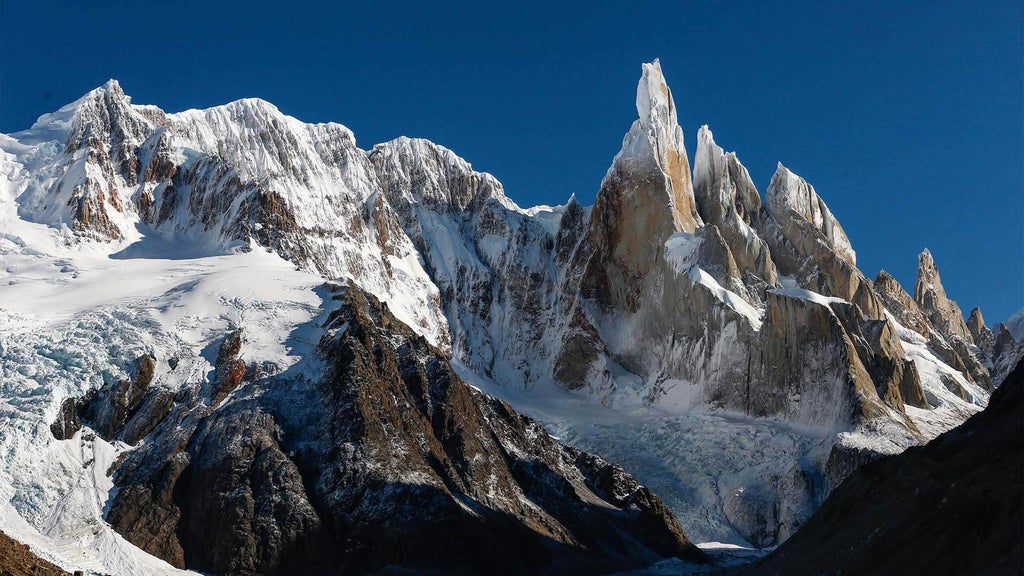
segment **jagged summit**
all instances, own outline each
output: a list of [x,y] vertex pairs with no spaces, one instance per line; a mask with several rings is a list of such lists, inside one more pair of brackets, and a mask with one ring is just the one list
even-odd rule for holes
[[698,131],[694,170],[694,192],[699,212],[704,221],[717,227],[728,245],[740,273],[744,276],[749,287],[756,290],[763,286],[774,286],[778,279],[778,273],[767,246],[755,230],[762,226],[761,210],[762,204],[759,194],[747,170],[732,151],[727,153],[715,143],[713,134],[707,125],[703,125]]
[[778,162],[776,171],[771,180],[766,197],[766,208],[780,223],[784,223],[793,215],[803,219],[819,229],[836,253],[852,265],[856,265],[856,255],[843,228],[824,202],[808,182],[785,167],[782,163]]
[[602,184],[602,190],[607,188],[606,184],[628,172],[651,181],[652,185],[634,191],[650,197],[651,201],[669,205],[670,227],[675,231],[692,232],[702,223],[696,209],[693,193],[690,170],[682,130],[678,123],[674,100],[662,73],[660,61],[642,65],[642,73],[637,89],[636,105],[638,117],[624,139],[622,148],[614,160]]
[[980,307],[973,307],[970,313],[968,321],[968,326],[972,333],[976,330],[980,329],[983,327],[987,327]]
[[637,88],[636,105],[639,120],[644,127],[650,129],[666,128],[671,129],[678,124],[675,106],[670,90],[664,77],[659,58],[652,62],[643,64],[641,77]]
[[919,255],[919,265],[916,278],[914,296],[915,300],[922,311],[941,332],[954,335],[969,343],[973,343],[973,339],[965,322],[963,314],[958,304],[947,297],[946,292],[942,284],[938,268],[930,251],[925,247]]
[[124,92],[118,80],[114,78],[109,78],[104,84],[97,88],[97,90],[100,89],[108,91],[108,92],[124,94]]

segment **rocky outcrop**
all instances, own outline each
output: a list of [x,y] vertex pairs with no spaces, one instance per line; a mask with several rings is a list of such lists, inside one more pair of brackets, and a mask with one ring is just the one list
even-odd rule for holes
[[877,417],[886,413],[885,407],[852,339],[840,319],[841,315],[857,314],[850,304],[842,301],[824,301],[806,297],[803,293],[769,292],[765,322],[761,329],[764,375],[759,386],[750,386],[752,415],[784,414],[788,420],[815,425],[826,425],[841,429],[863,420]]
[[924,249],[919,256],[919,264],[915,286],[914,299],[921,311],[938,331],[945,335],[952,335],[966,342],[974,344],[972,336],[964,320],[963,314],[956,302],[949,299],[941,282],[939,271],[929,250]]
[[82,421],[86,423],[102,437],[109,440],[115,438],[129,419],[133,417],[146,396],[153,381],[156,361],[152,355],[143,355],[135,361],[130,378],[120,379],[101,388],[80,401],[79,406]]
[[1017,341],[1004,323],[997,324],[991,355],[993,381],[1001,381],[1007,377],[1013,368],[1024,356],[1024,342]]
[[[319,348],[327,369],[320,382],[290,382],[288,395],[299,394],[311,400],[299,427],[285,402],[295,401],[272,392],[284,386],[272,376],[248,380],[230,396],[214,401],[220,387],[195,387],[177,401],[139,450],[130,454],[117,471],[118,491],[107,520],[131,542],[177,566],[224,574],[367,573],[385,568],[453,573],[593,573],[642,566],[671,555],[701,561],[704,555],[687,540],[675,518],[658,497],[622,469],[595,456],[558,444],[539,424],[463,384],[439,350],[394,317],[387,306],[351,285],[327,287],[336,308],[327,319]],[[232,366],[244,340],[236,331],[221,343],[218,366]]]
[[216,360],[212,394],[212,405],[218,404],[230,393],[240,386],[246,375],[246,363],[239,356],[242,346],[242,330],[235,330],[223,339],[219,347]]
[[991,382],[1000,382],[1005,379],[1019,360],[1024,357],[1024,344],[1015,340],[1005,323],[996,324],[994,331],[986,325],[980,308],[975,307],[971,312],[967,324],[968,328],[980,354],[979,359],[983,362],[991,377]]
[[922,313],[938,333],[942,335],[955,352],[963,364],[963,370],[967,372],[970,379],[988,390],[992,390],[992,380],[987,370],[972,348],[975,344],[973,337],[956,302],[947,297],[936,265],[930,252],[926,248],[919,256],[919,265],[916,278],[914,299]]
[[78,402],[76,398],[67,398],[61,405],[55,420],[51,423],[50,428],[51,432],[55,439],[60,440],[66,440],[71,438],[82,428],[82,422],[79,415]]
[[967,328],[971,336],[974,343],[984,352],[990,355],[994,342],[995,337],[992,332],[985,323],[981,310],[977,306],[971,310],[967,324]]

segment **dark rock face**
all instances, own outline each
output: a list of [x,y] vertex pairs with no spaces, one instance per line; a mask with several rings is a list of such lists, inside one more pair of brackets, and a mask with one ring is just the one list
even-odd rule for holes
[[[296,416],[294,401],[273,392],[289,383],[245,367],[234,370],[244,343],[241,333],[231,333],[220,346],[213,386],[196,386],[175,398],[151,397],[135,413],[163,414],[154,428],[130,423],[121,434],[148,438],[122,462],[115,479],[120,487],[107,519],[126,539],[177,566],[223,574],[363,574],[387,569],[419,572],[523,574],[600,573],[643,566],[672,555],[702,562],[704,555],[687,540],[675,518],[658,497],[618,466],[558,443],[537,423],[464,384],[438,350],[393,317],[385,305],[353,287],[330,286],[339,307],[329,315],[319,349],[327,369],[319,382],[290,382],[292,390],[303,390],[302,415]],[[223,381],[235,392],[225,396]]]
[[78,404],[76,398],[68,398],[62,404],[55,421],[51,423],[50,430],[56,440],[66,440],[71,438],[81,429],[82,425],[81,419],[78,414]]
[[216,405],[241,384],[245,376],[246,370],[246,365],[244,361],[238,358],[242,345],[242,333],[239,329],[228,335],[222,342],[219,348],[216,363],[212,397],[212,404]]
[[994,393],[987,409],[925,446],[908,449],[905,453],[865,464],[836,490],[801,530],[763,561],[729,574],[991,574],[1019,574],[1024,563],[1024,545],[1020,536],[1024,518],[1021,503],[1024,497],[1024,363],[1020,363]]
[[95,430],[104,439],[114,439],[129,419],[133,417],[146,396],[153,379],[156,363],[155,358],[150,355],[144,355],[137,359],[131,370],[132,376],[128,379],[121,379],[114,383],[109,383],[80,401],[78,410],[82,420]]

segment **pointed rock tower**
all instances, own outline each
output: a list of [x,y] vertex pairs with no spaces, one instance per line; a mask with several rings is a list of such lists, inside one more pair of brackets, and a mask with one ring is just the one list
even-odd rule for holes
[[948,298],[942,284],[938,268],[929,250],[925,248],[919,255],[919,265],[915,285],[915,300],[921,310],[935,327],[943,334],[952,334],[969,343],[974,343],[972,335],[965,322],[962,311],[956,302]]
[[741,164],[734,152],[727,153],[715,143],[711,130],[706,125],[699,128],[694,170],[694,192],[700,214],[705,222],[717,227],[728,246],[747,287],[761,293],[761,300],[765,288],[776,285],[778,280],[776,268],[766,243],[757,235],[756,228],[760,225],[761,199],[746,168]]
[[604,178],[594,206],[588,238],[595,252],[586,282],[593,297],[608,308],[624,307],[635,311],[639,305],[639,282],[662,251],[665,240],[675,232],[694,232],[702,223],[696,207],[690,175],[690,168],[672,96],[663,76],[659,61],[643,65],[636,98],[638,117],[625,137],[621,148]]

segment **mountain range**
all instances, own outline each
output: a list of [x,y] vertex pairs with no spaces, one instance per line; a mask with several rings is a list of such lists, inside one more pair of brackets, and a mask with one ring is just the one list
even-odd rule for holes
[[795,535],[833,491],[862,465],[927,442],[978,414],[1024,354],[1023,313],[990,327],[976,307],[967,318],[945,291],[934,256],[923,249],[912,293],[883,270],[872,279],[860,270],[849,237],[813,185],[780,164],[762,198],[736,154],[719,147],[707,125],[698,130],[692,168],[671,91],[656,60],[642,66],[633,121],[590,207],[570,197],[564,205],[520,208],[495,179],[432,141],[401,138],[364,150],[341,124],[306,124],[255,98],[178,114],[134,103],[113,79],[23,131],[0,137],[0,529],[62,568],[121,574],[171,574],[189,570],[221,574],[418,572],[593,573],[641,568],[675,556],[699,565],[710,559],[694,542],[768,548]]

